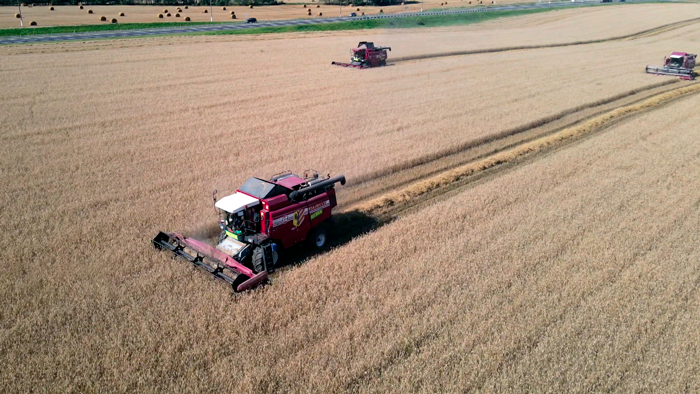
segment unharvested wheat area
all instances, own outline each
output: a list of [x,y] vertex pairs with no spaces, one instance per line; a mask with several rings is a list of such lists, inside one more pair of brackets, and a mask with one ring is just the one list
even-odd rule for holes
[[[697,131],[699,98],[695,82],[644,74],[645,64],[658,64],[672,51],[698,52],[700,7],[696,4],[642,4],[546,12],[461,27],[225,37],[177,37],[0,47],[0,250],[2,254],[0,277],[0,391],[7,392],[420,392],[698,392],[700,320],[700,146]],[[160,229],[209,238],[217,220],[210,192],[231,193],[248,177],[309,168],[348,176],[348,185],[338,186],[339,214],[392,196],[399,205],[414,198],[421,203],[396,212],[384,225],[274,273],[270,284],[238,295],[203,273],[152,248],[151,239]],[[348,50],[362,40],[392,47],[388,67],[358,70],[330,66],[331,61],[347,61]],[[454,172],[489,160],[489,172],[474,180]]]

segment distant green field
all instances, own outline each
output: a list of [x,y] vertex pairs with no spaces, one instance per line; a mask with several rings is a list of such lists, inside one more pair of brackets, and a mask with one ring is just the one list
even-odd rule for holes
[[242,22],[166,22],[144,23],[129,23],[49,27],[0,29],[0,37],[31,35],[127,30],[151,28],[163,28],[163,35],[219,35],[242,34],[261,34],[295,32],[335,31],[350,30],[404,28],[433,27],[472,24],[500,18],[547,12],[557,12],[558,8],[498,11],[443,15],[422,15],[377,19],[372,19],[293,26],[263,27],[209,32],[183,33],[169,33],[166,28],[184,26],[222,24],[241,23]]
[[[201,25],[212,25],[212,22],[155,22],[151,23],[125,23],[111,24],[89,25],[67,26],[28,28],[22,28],[0,29],[0,37],[32,35],[54,34],[65,33],[78,33],[98,31],[133,30],[133,29],[156,28]],[[223,24],[238,23],[240,22],[218,22],[217,24]]]
[[557,11],[557,9],[536,9],[532,10],[497,11],[444,15],[415,16],[380,19],[373,19],[343,22],[338,22],[308,25],[269,27],[199,33],[193,34],[219,35],[240,34],[260,34],[294,32],[332,31],[374,29],[432,27],[459,25],[477,23],[498,18]]

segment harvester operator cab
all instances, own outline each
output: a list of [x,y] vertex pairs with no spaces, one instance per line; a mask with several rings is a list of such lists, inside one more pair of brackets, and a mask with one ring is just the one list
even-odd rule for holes
[[670,67],[679,68],[683,67],[684,63],[684,57],[680,56],[670,56],[667,61],[667,65]]
[[261,223],[260,210],[262,209],[261,200],[283,194],[288,194],[290,190],[282,186],[257,178],[251,178],[243,184],[236,193],[225,197],[215,203],[215,207],[219,209],[220,215],[220,222],[219,226],[226,235],[236,238],[254,234],[261,232]]
[[260,222],[260,204],[259,200],[250,196],[238,192],[234,194],[223,198],[216,202],[215,206],[219,211],[220,220],[218,225],[226,235],[234,237],[249,235],[259,232]]
[[364,61],[366,56],[365,54],[366,50],[364,49],[355,49],[351,50],[351,61],[356,62],[362,62]]

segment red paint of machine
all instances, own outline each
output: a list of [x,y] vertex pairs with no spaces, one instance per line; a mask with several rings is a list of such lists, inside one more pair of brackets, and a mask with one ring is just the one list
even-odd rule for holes
[[288,172],[275,175],[269,180],[250,178],[235,193],[214,202],[222,217],[218,224],[222,231],[217,247],[174,233],[161,232],[151,241],[156,248],[169,250],[231,285],[235,291],[241,291],[254,287],[266,280],[268,271],[273,271],[278,259],[278,252],[307,240],[311,246],[320,249],[326,246],[327,236],[325,225],[332,216],[332,210],[337,204],[334,187],[336,183],[345,184],[345,177],[320,177],[316,171],[299,176]]
[[386,61],[388,57],[387,51],[391,51],[391,47],[376,47],[373,42],[366,42],[364,41],[359,43],[357,48],[351,49],[351,63],[336,62],[332,62],[332,65],[336,65],[344,67],[349,67],[362,69],[375,67],[386,66]]
[[664,58],[664,66],[646,66],[646,72],[650,74],[670,76],[674,76],[686,80],[695,80],[696,74],[693,70],[696,64],[696,54],[691,54],[683,52],[674,52],[669,56]]

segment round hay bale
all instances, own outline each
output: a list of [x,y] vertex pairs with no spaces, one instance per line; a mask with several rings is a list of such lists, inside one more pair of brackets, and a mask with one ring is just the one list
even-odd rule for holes
[[380,14],[384,13],[383,9],[380,9],[379,12]]
[[191,21],[191,18],[189,17],[185,17],[185,21]]
[[125,16],[125,13],[124,12],[120,12],[118,15],[118,16],[123,17]]
[[112,18],[111,21],[111,23],[115,24],[119,22],[118,21],[116,18]]
[[226,6],[222,7],[222,10],[226,11],[228,9],[225,7]]
[[179,12],[178,14],[177,12],[175,15],[176,18],[179,18],[180,16]]
[[165,8],[163,11],[164,14],[167,14],[168,12],[167,8],[166,10]]
[[79,9],[83,10],[81,9],[84,9],[84,7],[85,6],[81,5],[80,4]]
[[21,15],[17,13],[15,13],[15,18],[20,19],[21,17]]
[[363,16],[366,14],[363,12],[360,14]]
[[205,9],[204,8],[203,13],[208,13],[208,11],[209,10]]
[[184,8],[184,9],[188,9],[188,8],[187,4]]
[[316,8],[320,8],[320,4],[318,4],[317,6],[316,4]]
[[107,20],[107,19],[105,16],[101,16],[100,19],[100,21],[104,21],[103,22]]
[[352,8],[354,6],[351,2],[348,6]]
[[89,14],[93,14],[93,12],[91,9],[86,12]]
[[158,14],[158,18],[162,19],[163,17],[164,19],[164,15],[162,14]]
[[303,8],[307,8],[305,3],[303,6]]
[[232,16],[231,14],[231,19],[235,19],[233,20],[237,19],[237,17],[234,13]]
[[49,8],[50,11],[54,11],[55,10],[53,6]]
[[231,15],[235,15],[235,11],[231,11],[230,14]]
[[360,10],[359,6],[356,10],[356,11],[360,11]]
[[312,13],[310,9],[308,9],[307,15],[310,15],[308,16],[312,15]]
[[171,17],[171,14],[169,13],[166,14],[167,17]]
[[37,26],[37,22],[35,21],[31,21],[30,24],[30,26]]
[[320,12],[319,11],[318,16],[322,16],[322,12]]
[[253,9],[254,8],[252,4],[248,6],[250,7],[248,8]]

